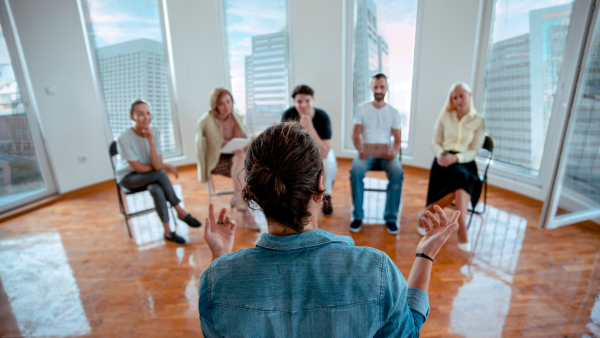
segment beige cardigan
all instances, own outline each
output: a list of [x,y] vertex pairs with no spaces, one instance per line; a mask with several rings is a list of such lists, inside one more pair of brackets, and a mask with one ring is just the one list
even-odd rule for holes
[[[198,180],[203,183],[208,182],[208,175],[218,164],[220,157],[220,151],[223,139],[221,128],[220,128],[216,117],[207,110],[200,118],[197,123],[196,143],[197,159]],[[235,112],[232,113],[239,127],[243,137],[247,137],[246,131],[242,121],[242,117]]]

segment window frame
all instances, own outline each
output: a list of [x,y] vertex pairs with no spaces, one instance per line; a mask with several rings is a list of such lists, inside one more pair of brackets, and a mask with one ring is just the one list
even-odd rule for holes
[[43,129],[40,123],[40,117],[38,108],[21,44],[9,1],[0,1],[0,18],[8,51],[15,76],[15,79],[18,84],[22,103],[24,107],[27,123],[34,147],[40,171],[42,175],[46,188],[39,192],[28,195],[22,198],[5,204],[0,206],[0,213],[7,211],[32,202],[57,194],[58,190],[48,152],[44,142]]
[[[544,200],[544,205],[540,217],[539,228],[551,229],[600,217],[600,207],[594,207],[581,211],[573,211],[566,214],[557,216],[557,211],[563,191],[564,174],[568,158],[568,146],[574,125],[578,100],[581,96],[581,91],[587,89],[583,82],[586,77],[586,69],[588,58],[594,46],[594,34],[598,19],[598,11],[593,0],[579,0],[580,5],[577,9],[584,31],[581,48],[574,48],[579,55],[578,63],[572,66],[575,70],[573,85],[565,112],[559,132],[560,137],[557,137],[557,158],[552,167],[550,184]],[[576,193],[570,197],[577,199]],[[583,204],[581,200],[576,204]],[[600,41],[600,36],[596,37]]]
[[[186,155],[184,143],[182,139],[182,128],[178,108],[178,100],[175,79],[175,70],[173,59],[167,8],[166,0],[156,0],[158,5],[162,36],[163,40],[162,42],[165,49],[165,60],[168,71],[167,78],[168,88],[167,92],[170,99],[170,106],[173,124],[173,131],[176,149],[175,152],[161,155],[163,159],[166,163],[184,159]],[[115,140],[112,133],[106,100],[100,76],[98,59],[90,25],[92,21],[86,8],[85,0],[77,0],[78,8],[82,25],[83,33],[86,44],[87,52],[92,76],[94,80],[94,85],[99,108],[103,113],[102,118],[107,147]]]
[[[353,82],[354,76],[353,72],[354,58],[354,42],[355,0],[344,0],[344,8],[344,46],[343,69],[344,69],[342,109],[342,121],[341,156],[350,156],[354,157],[358,152],[354,147],[350,148],[346,147],[346,138],[352,137],[353,129],[352,116],[354,107],[353,96]],[[414,151],[416,123],[419,72],[420,68],[420,58],[422,47],[421,42],[422,38],[424,5],[423,0],[417,0],[417,17],[415,27],[415,43],[413,53],[413,68],[411,88],[411,103],[409,113],[409,133],[406,148],[402,148],[401,153],[402,159],[409,160],[413,158]]]
[[[558,149],[560,140],[547,136],[559,133],[566,122],[565,118],[567,113],[567,102],[573,99],[578,67],[584,42],[586,16],[592,5],[593,0],[574,0],[570,21],[568,34],[556,91],[553,103],[540,166],[537,177],[498,167],[491,165],[488,174],[492,179],[496,178],[510,182],[508,189],[513,190],[524,188],[537,198],[543,200],[548,190],[553,178],[554,163],[558,160]],[[497,0],[492,1],[480,0],[480,14],[475,53],[475,61],[472,81],[473,85],[473,98],[476,109],[481,113],[482,99],[484,89],[485,69],[489,50],[492,27],[494,20],[494,8]],[[482,167],[487,163],[482,158],[476,158],[477,163]]]

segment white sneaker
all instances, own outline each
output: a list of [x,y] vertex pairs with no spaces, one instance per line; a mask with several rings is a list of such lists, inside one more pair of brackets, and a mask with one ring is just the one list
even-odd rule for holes
[[460,250],[465,252],[469,252],[471,251],[471,247],[470,242],[465,242],[467,243],[457,243]]

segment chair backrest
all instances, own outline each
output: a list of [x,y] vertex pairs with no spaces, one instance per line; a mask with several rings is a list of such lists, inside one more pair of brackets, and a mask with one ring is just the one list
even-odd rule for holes
[[494,142],[492,138],[486,135],[484,143],[482,147],[484,149],[490,152],[491,153],[493,153],[494,147]]
[[109,148],[109,157],[113,171],[114,176],[116,177],[116,169],[113,161],[113,157],[117,155],[118,155],[118,150],[116,141],[113,140],[110,145]]

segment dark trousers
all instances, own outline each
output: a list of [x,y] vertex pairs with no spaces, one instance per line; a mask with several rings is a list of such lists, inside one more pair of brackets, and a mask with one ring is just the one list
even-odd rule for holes
[[156,210],[162,222],[167,224],[169,221],[169,217],[167,201],[173,206],[179,205],[180,201],[176,195],[167,174],[164,170],[160,170],[143,173],[134,172],[124,177],[119,184],[123,187],[127,189],[133,190],[145,187],[149,191],[153,198]]

